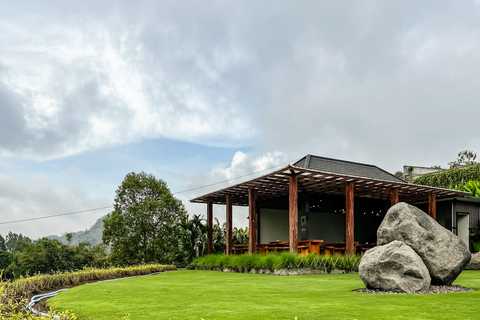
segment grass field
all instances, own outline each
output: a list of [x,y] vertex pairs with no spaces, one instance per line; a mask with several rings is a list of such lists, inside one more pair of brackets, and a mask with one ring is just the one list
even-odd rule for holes
[[[357,274],[296,276],[285,277],[265,275],[226,273],[211,271],[188,271],[184,270],[167,272],[160,275],[84,285],[68,290],[49,300],[48,305],[57,304],[59,310],[73,309],[79,320],[94,319],[120,319],[129,314],[132,320],[141,319],[294,319],[302,320],[307,319],[480,319],[480,291],[431,295],[376,295],[351,292],[364,286]],[[455,283],[464,286],[480,290],[480,271],[464,271]]]

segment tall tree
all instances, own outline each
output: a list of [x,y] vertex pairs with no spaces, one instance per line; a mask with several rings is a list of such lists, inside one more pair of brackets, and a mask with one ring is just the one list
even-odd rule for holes
[[11,231],[6,235],[5,240],[5,245],[6,251],[10,252],[21,251],[22,249],[21,243],[23,242],[32,243],[31,239],[26,236],[21,235],[23,234],[12,233]]
[[453,168],[461,166],[468,166],[475,165],[476,163],[476,153],[470,150],[464,150],[460,152],[459,152],[455,161],[451,162],[448,163],[451,169],[452,168]]
[[179,251],[179,224],[186,213],[182,202],[174,197],[164,181],[144,172],[138,173],[133,172],[126,175],[122,183],[116,191],[116,196],[114,202],[114,209],[104,220],[103,242],[112,245],[111,259],[115,265],[128,265],[151,262],[172,263]]
[[1,234],[0,237],[0,250],[2,251],[6,251],[5,240],[3,236]]

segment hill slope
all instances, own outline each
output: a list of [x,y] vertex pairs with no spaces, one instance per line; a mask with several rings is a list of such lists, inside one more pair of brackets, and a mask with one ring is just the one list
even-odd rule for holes
[[[102,242],[103,222],[105,215],[96,221],[91,227],[83,231],[73,232],[72,237],[71,244],[78,244],[82,242],[89,242],[92,246]],[[47,237],[49,238],[58,240],[64,244],[68,244],[65,233],[64,235],[59,236],[53,235]]]

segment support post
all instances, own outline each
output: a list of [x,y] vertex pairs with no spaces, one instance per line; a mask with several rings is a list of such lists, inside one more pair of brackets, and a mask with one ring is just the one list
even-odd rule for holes
[[256,194],[255,189],[251,188],[250,188],[248,193],[249,197],[249,251],[248,249],[249,254],[252,254],[256,252]]
[[298,180],[296,175],[290,175],[289,178],[289,244],[290,252],[297,253],[298,245]]
[[399,202],[399,190],[396,188],[395,188],[391,190],[391,206],[393,206]]
[[346,211],[345,215],[346,221],[345,220],[346,238],[346,254],[355,254],[354,241],[354,183],[348,183],[346,186]]
[[207,252],[208,254],[212,254],[214,253],[213,246],[213,202],[211,201],[207,201]]
[[226,255],[231,255],[233,250],[232,233],[232,196],[227,194],[226,199]]
[[429,216],[436,220],[436,194],[429,194],[429,213],[428,211]]

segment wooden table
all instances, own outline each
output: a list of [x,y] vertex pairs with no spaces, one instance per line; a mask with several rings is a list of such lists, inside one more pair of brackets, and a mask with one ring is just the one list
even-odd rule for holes
[[[328,255],[340,255],[345,254],[346,248],[346,242],[332,242],[330,243],[323,243],[324,254],[327,256]],[[356,247],[359,243],[360,242],[354,242],[354,246]]]
[[321,249],[323,242],[323,240],[319,240],[312,239],[308,240],[300,240],[298,241],[300,252],[298,253],[305,254],[319,254],[321,253]]
[[233,254],[236,255],[243,254],[248,252],[249,246],[248,244],[237,244],[233,245]]

